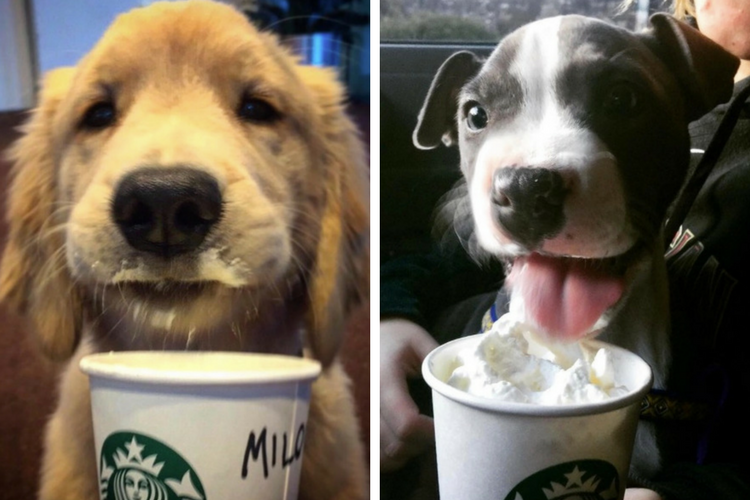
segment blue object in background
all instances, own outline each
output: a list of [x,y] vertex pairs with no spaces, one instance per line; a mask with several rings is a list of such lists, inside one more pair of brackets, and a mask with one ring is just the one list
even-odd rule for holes
[[301,56],[303,62],[310,65],[337,67],[342,80],[348,87],[350,97],[354,100],[369,100],[370,88],[370,0],[260,0],[251,11],[245,13],[261,28],[276,32],[293,51]]
[[70,1],[48,0],[34,0],[32,3],[39,73],[43,74],[53,68],[76,65],[80,59],[93,47],[117,15],[150,2],[134,0],[76,0]]

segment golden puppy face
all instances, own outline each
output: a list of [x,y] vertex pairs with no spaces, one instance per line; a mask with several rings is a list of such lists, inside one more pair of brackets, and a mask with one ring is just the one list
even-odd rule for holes
[[[118,17],[97,46],[75,68],[58,71],[47,85],[47,95],[16,152],[18,168],[15,191],[27,190],[23,169],[31,150],[41,148],[40,141],[46,141],[50,181],[51,211],[36,231],[53,244],[47,268],[18,299],[26,301],[45,286],[68,275],[74,300],[104,324],[119,323],[132,330],[180,332],[192,336],[194,332],[241,328],[240,321],[251,322],[265,304],[287,300],[295,289],[305,286],[311,290],[294,294],[311,297],[314,317],[307,322],[320,326],[343,307],[328,302],[341,300],[350,267],[349,252],[366,226],[365,206],[344,206],[345,200],[359,199],[356,169],[363,159],[352,127],[340,108],[341,92],[329,71],[301,67],[270,35],[258,33],[243,16],[228,6],[202,1],[156,4]],[[4,296],[14,295],[7,269],[9,246],[3,268]],[[23,201],[11,201],[9,221],[14,225],[14,207]]]
[[[201,4],[185,5],[179,10],[165,8],[163,13],[137,11],[119,19],[103,43],[83,62],[60,115],[60,128],[72,136],[63,152],[60,171],[61,205],[72,206],[66,236],[68,265],[78,281],[112,284],[169,280],[216,283],[232,287],[253,286],[278,279],[288,269],[292,253],[292,228],[321,194],[300,189],[300,185],[323,186],[309,152],[316,146],[304,129],[316,125],[316,116],[308,103],[313,98],[275,47],[262,37],[248,35],[250,24],[235,12],[223,9],[211,20],[202,16]],[[171,201],[178,205],[159,218],[160,205],[176,182],[193,185],[202,181],[185,172],[207,174],[202,182],[215,182],[217,214],[200,214],[210,208],[200,205],[200,193]],[[113,205],[125,181],[139,175],[130,197],[122,208]],[[206,231],[205,239],[178,253],[175,249],[188,234]],[[127,240],[127,225],[152,224],[150,233]],[[176,180],[165,179],[163,188],[147,185],[170,173]],[[148,187],[156,191],[151,203],[146,200]],[[145,238],[153,247],[136,242]],[[124,215],[126,210],[145,212]]]

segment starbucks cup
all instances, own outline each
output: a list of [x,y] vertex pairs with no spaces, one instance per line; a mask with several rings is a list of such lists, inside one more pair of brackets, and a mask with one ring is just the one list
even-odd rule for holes
[[211,500],[253,499],[258,500],[297,499],[312,382],[320,373],[320,363],[302,358],[238,353],[140,352],[119,352],[89,355],[81,360],[80,367],[90,377],[91,397],[101,499],[106,500],[154,499]]
[[601,402],[552,406],[545,406],[496,400],[472,395],[450,386],[446,382],[451,374],[458,352],[479,342],[481,335],[476,335],[453,341],[439,347],[427,356],[422,367],[423,376],[432,389],[440,496],[441,500],[557,500],[577,498],[612,500],[623,499],[641,402],[651,385],[652,376],[650,368],[641,358],[623,349],[599,342],[591,342],[594,346],[607,347],[612,353],[617,382],[627,388],[627,394]]

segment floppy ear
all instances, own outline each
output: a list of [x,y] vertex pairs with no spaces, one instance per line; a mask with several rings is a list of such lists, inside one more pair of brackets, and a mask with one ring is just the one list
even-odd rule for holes
[[39,103],[23,130],[24,134],[10,150],[9,157],[13,163],[12,178],[8,192],[6,216],[9,227],[9,235],[0,264],[0,301],[4,302],[29,319],[43,351],[53,359],[65,359],[72,354],[80,337],[82,318],[80,303],[67,270],[63,249],[64,241],[54,219],[56,175],[52,142],[52,124],[58,105],[70,86],[73,76],[74,68],[62,68],[48,73],[44,79]]
[[369,297],[369,223],[368,170],[367,156],[356,126],[346,114],[344,107],[344,92],[332,70],[305,66],[299,68],[299,73],[316,98],[323,129],[323,145],[327,174],[325,198],[318,241],[308,285],[311,303],[306,319],[307,341],[315,357],[325,366],[333,360],[341,344],[347,317],[352,308]]
[[418,122],[413,134],[413,141],[416,147],[423,149],[432,149],[438,146],[441,141],[448,147],[457,141],[458,136],[456,118],[458,104],[457,100],[460,89],[468,80],[478,72],[482,65],[482,61],[472,53],[465,50],[452,55],[442,64],[433,80],[418,118]]
[[660,13],[650,17],[650,28],[640,35],[644,41],[673,73],[683,92],[688,121],[697,119],[718,105],[729,100],[733,91],[733,78],[739,65],[739,59],[734,56],[694,28],[666,14]]

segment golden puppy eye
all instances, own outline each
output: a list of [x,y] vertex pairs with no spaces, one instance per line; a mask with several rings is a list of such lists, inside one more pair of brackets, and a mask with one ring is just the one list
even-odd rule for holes
[[84,129],[95,130],[102,129],[113,125],[117,117],[116,109],[113,103],[109,102],[98,102],[89,107],[81,120],[80,127]]
[[243,120],[250,122],[263,123],[269,123],[277,120],[280,116],[277,110],[270,104],[262,99],[246,97],[241,102],[237,112],[238,116]]

